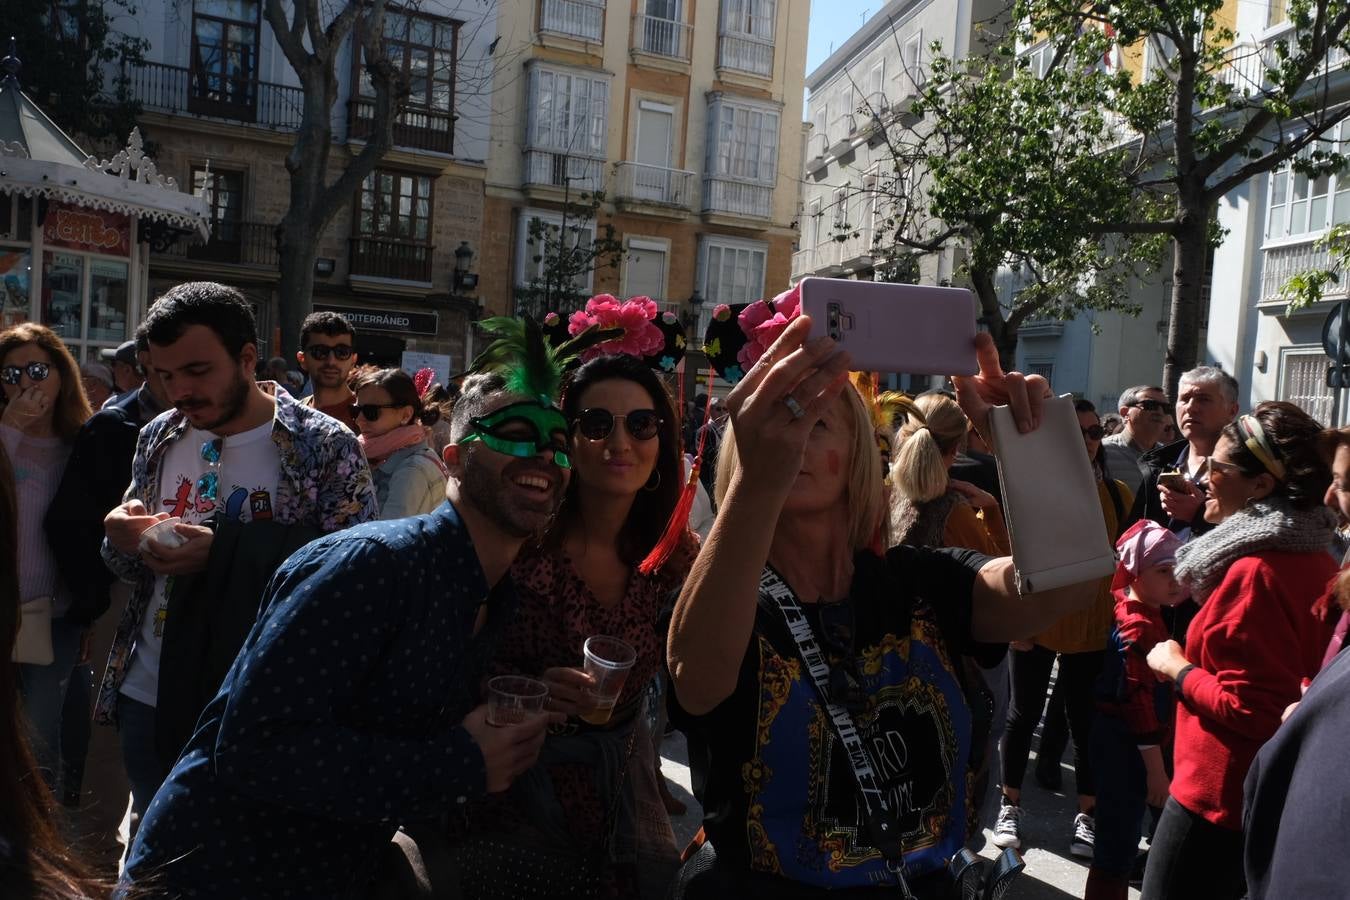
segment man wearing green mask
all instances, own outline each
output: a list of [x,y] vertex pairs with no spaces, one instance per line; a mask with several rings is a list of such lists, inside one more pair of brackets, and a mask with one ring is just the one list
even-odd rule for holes
[[169,895],[198,898],[365,897],[397,825],[438,819],[485,792],[500,792],[536,761],[550,716],[530,717],[521,725],[490,727],[478,691],[496,639],[515,610],[515,593],[506,572],[526,538],[542,530],[559,505],[570,473],[566,421],[554,403],[560,377],[560,361],[531,333],[514,332],[491,346],[465,381],[452,416],[452,441],[443,454],[450,471],[446,504],[424,516],[371,523],[312,542],[289,559],[269,586],[258,621],[194,735],[148,812],[129,856],[123,885],[146,883]]

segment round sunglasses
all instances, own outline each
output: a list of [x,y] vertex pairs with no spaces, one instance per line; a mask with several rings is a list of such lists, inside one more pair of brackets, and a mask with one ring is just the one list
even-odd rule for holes
[[389,403],[383,404],[375,404],[371,403],[363,404],[352,404],[349,408],[353,418],[363,417],[367,420],[372,422],[379,418],[381,414],[381,410],[401,407],[408,404]]
[[580,412],[575,421],[575,427],[584,438],[593,441],[605,440],[612,434],[617,420],[622,420],[629,435],[635,440],[644,441],[657,437],[663,421],[654,409],[639,409],[617,416],[603,408],[588,408]]
[[1097,441],[1102,439],[1105,433],[1104,428],[1100,425],[1094,425],[1087,428],[1080,428],[1083,435],[1091,440]]
[[9,385],[15,385],[20,383],[22,375],[26,373],[33,382],[45,381],[50,375],[51,366],[47,363],[32,361],[21,367],[16,365],[5,366],[0,371],[0,382]]

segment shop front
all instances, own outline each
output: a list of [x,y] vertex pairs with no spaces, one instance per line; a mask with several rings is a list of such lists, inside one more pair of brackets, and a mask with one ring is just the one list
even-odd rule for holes
[[160,249],[183,237],[207,238],[210,214],[203,199],[181,192],[173,179],[158,175],[153,162],[143,152],[139,130],[133,130],[127,147],[108,161],[94,161],[19,89],[17,60],[10,56],[3,61],[5,73],[0,87],[0,329],[25,321],[39,321],[57,332],[80,360],[97,358],[100,348],[113,348],[132,337],[146,307],[148,258],[152,247]]

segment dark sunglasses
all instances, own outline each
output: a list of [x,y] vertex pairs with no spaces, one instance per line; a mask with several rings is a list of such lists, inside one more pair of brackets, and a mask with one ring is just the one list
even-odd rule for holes
[[338,345],[334,346],[315,344],[305,349],[305,355],[319,361],[324,361],[331,355],[341,362],[350,358],[355,351],[351,345]]
[[615,416],[608,410],[601,408],[589,408],[582,411],[575,420],[576,427],[584,438],[594,441],[604,440],[610,436],[615,426],[616,420],[622,420],[629,435],[636,440],[645,441],[656,437],[663,422],[655,410],[649,409],[634,410],[624,415]]
[[841,602],[817,604],[820,622],[819,639],[827,653],[840,659],[840,664],[831,666],[829,677],[829,692],[831,701],[843,707],[856,716],[867,709],[868,698],[856,675],[855,618],[852,604],[846,600]]
[[1090,427],[1081,429],[1083,435],[1092,440],[1101,440],[1105,433],[1102,426],[1099,424]]
[[22,376],[25,372],[33,382],[39,382],[48,378],[51,368],[49,364],[37,361],[31,361],[22,367],[15,365],[6,366],[0,369],[0,381],[8,385],[14,385],[19,384]]
[[391,403],[383,404],[361,404],[352,404],[349,408],[353,418],[363,417],[369,421],[375,421],[381,414],[381,410],[386,409],[397,408],[406,404]]
[[1130,405],[1139,408],[1147,412],[1157,412],[1166,410],[1166,405],[1164,402],[1150,399],[1141,399]]

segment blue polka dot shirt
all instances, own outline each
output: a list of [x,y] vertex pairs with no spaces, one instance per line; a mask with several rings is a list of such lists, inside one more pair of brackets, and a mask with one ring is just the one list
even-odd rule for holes
[[[311,542],[286,561],[269,587],[257,622],[183,753],[147,811],[130,854],[126,879],[173,898],[340,898],[365,896],[381,854],[400,824],[437,818],[485,792],[485,771],[479,747],[459,724],[478,701],[479,684],[494,642],[517,602],[509,577],[490,589],[461,519],[449,502],[425,516],[360,525]],[[488,602],[488,624],[474,637],[473,624],[482,603]]]

